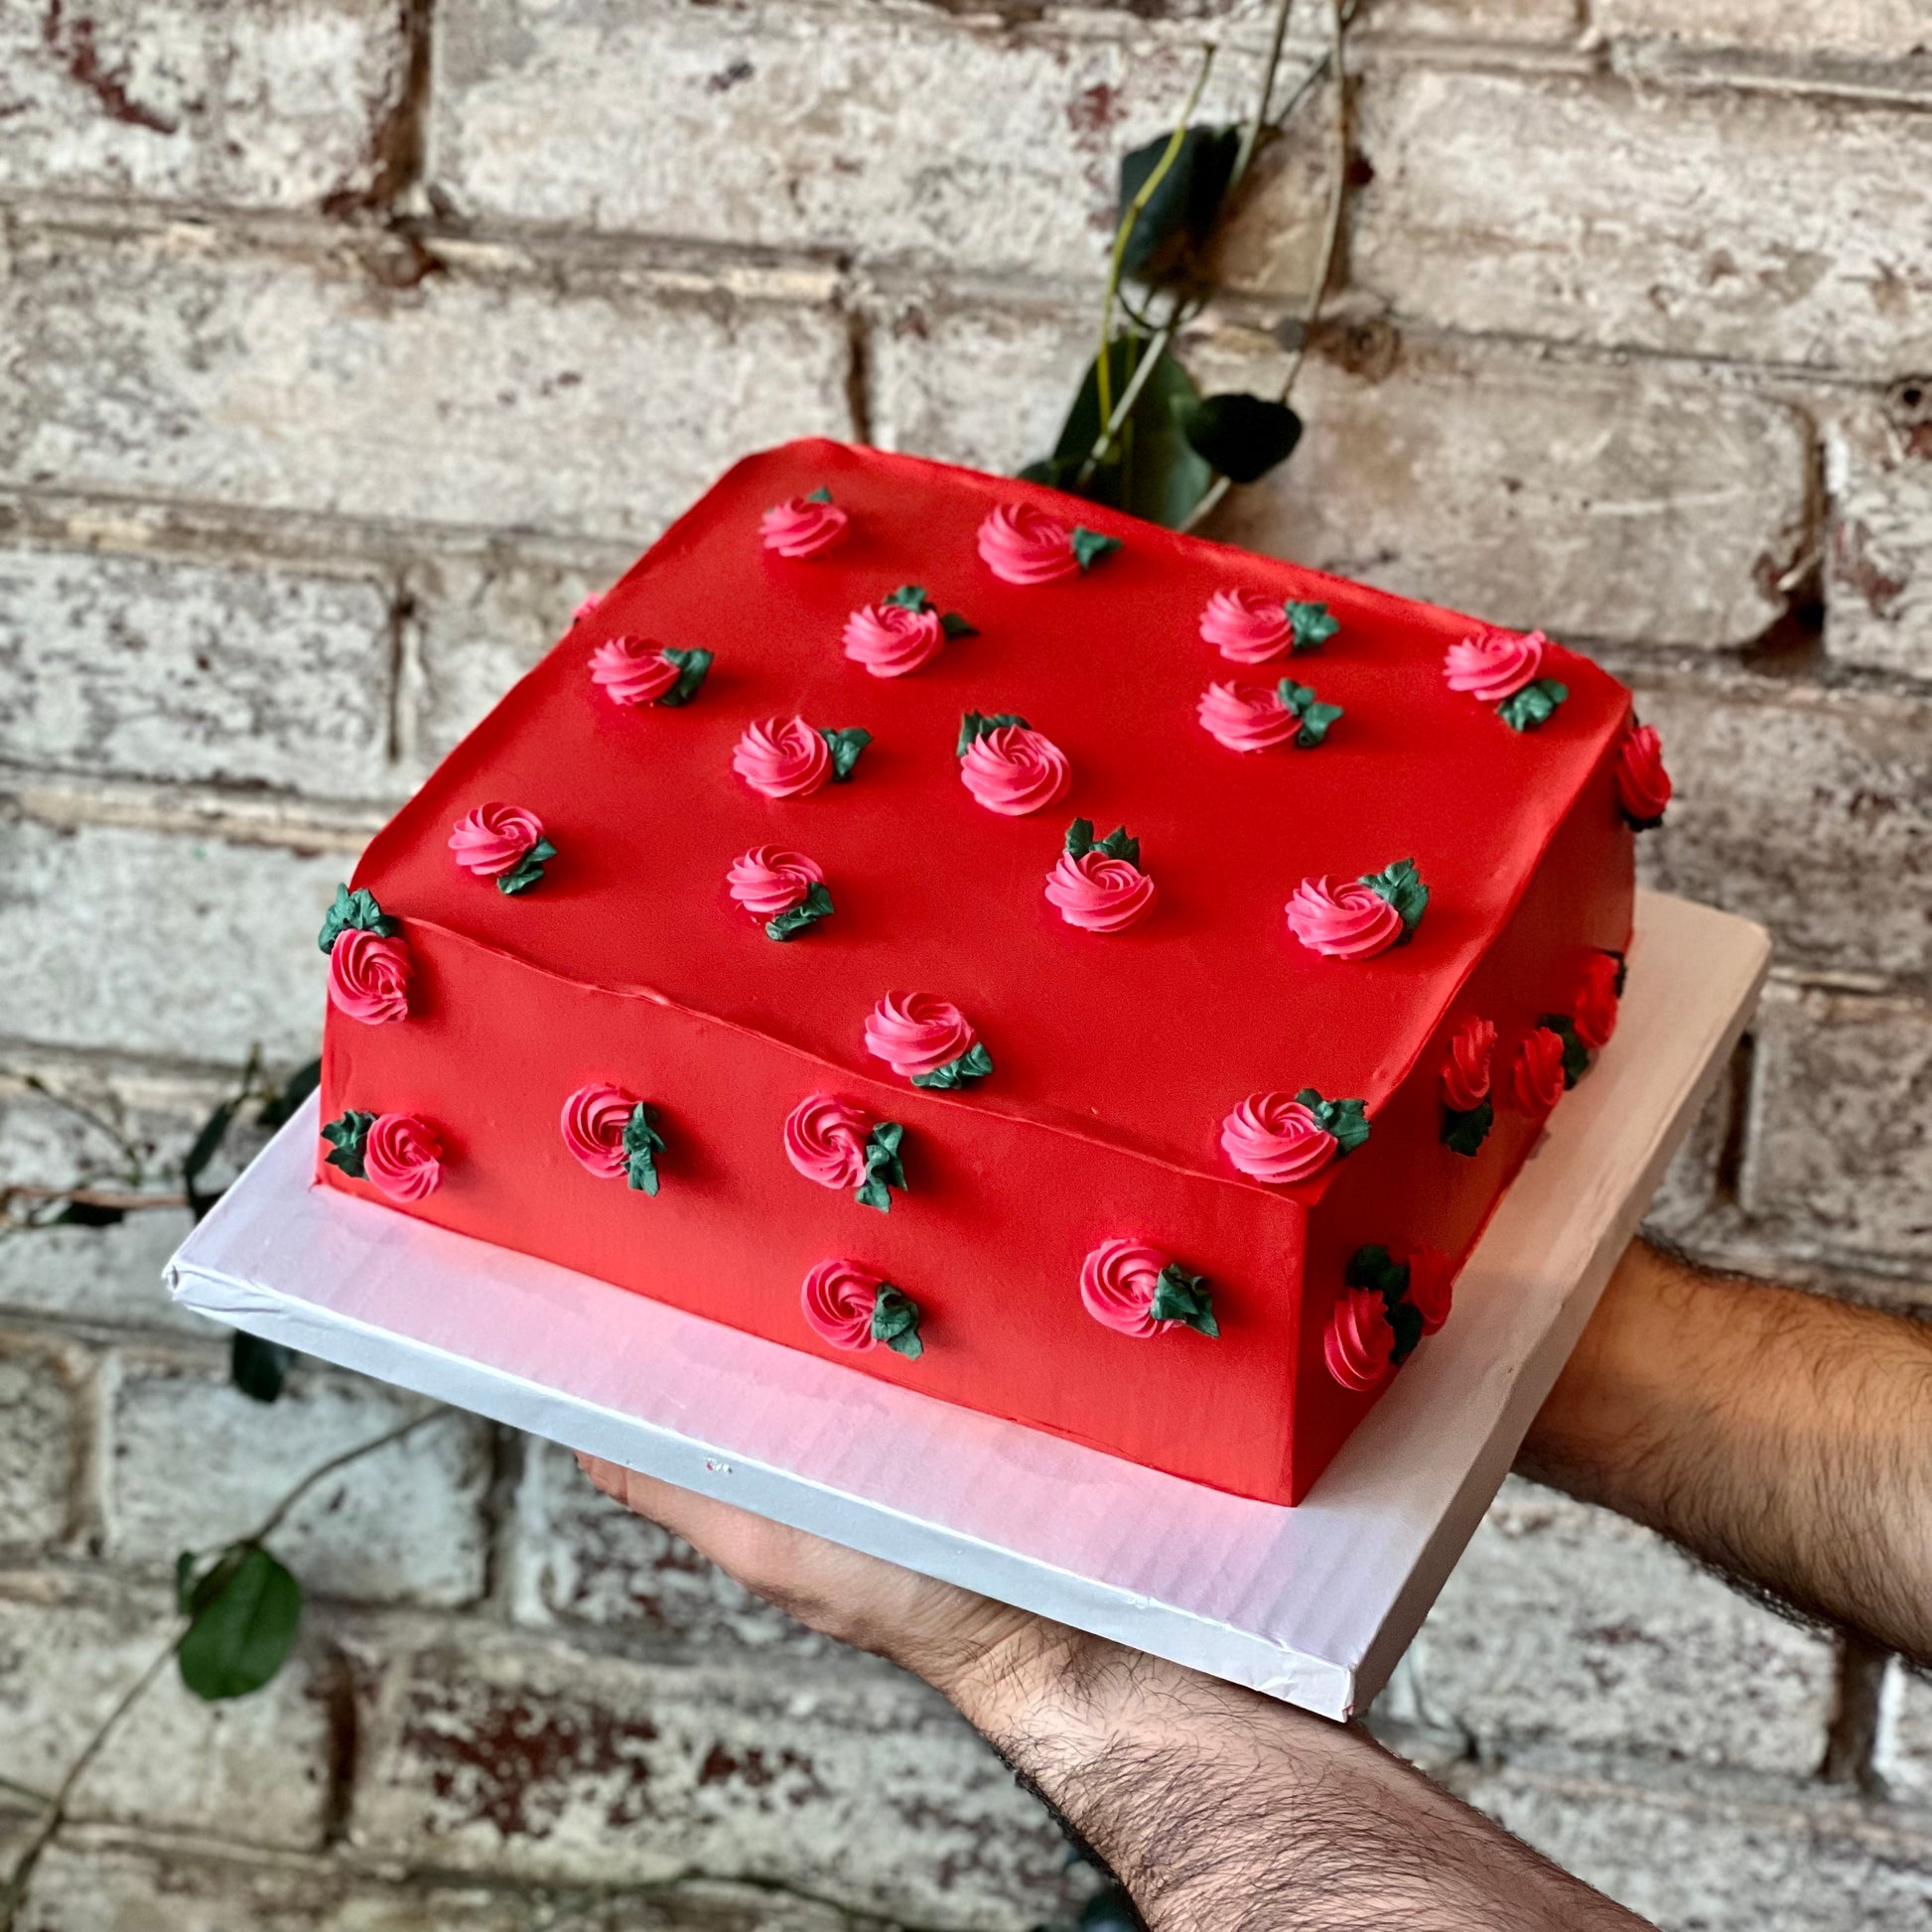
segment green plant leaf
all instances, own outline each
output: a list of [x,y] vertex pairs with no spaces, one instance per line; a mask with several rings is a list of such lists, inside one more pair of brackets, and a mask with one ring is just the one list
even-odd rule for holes
[[218,1192],[205,1192],[199,1185],[201,1176],[220,1149],[241,1103],[241,1096],[232,1096],[217,1105],[205,1120],[182,1163],[181,1173],[192,1216],[199,1223],[218,1197]]
[[1340,622],[1330,613],[1325,603],[1290,600],[1283,605],[1293,630],[1292,650],[1297,653],[1317,649],[1340,629]]
[[669,709],[686,705],[696,696],[706,680],[714,655],[709,649],[700,648],[684,649],[667,647],[661,652],[665,659],[680,667],[680,674],[675,684],[656,699],[656,704]]
[[69,1199],[49,1221],[35,1225],[60,1225],[98,1228],[116,1225],[125,1219],[127,1210],[122,1207]]
[[261,1108],[258,1117],[260,1124],[271,1131],[284,1125],[319,1086],[321,1077],[321,1061],[318,1057],[296,1068]]
[[772,940],[785,941],[831,913],[835,909],[828,890],[822,883],[813,882],[801,902],[767,921],[763,929]]
[[967,1052],[931,1072],[911,1076],[911,1084],[922,1089],[945,1091],[955,1089],[969,1081],[985,1077],[993,1071],[993,1063],[983,1042],[976,1042]]
[[1545,724],[1569,695],[1567,686],[1553,679],[1538,679],[1505,699],[1497,707],[1497,714],[1513,731],[1526,732]]
[[1494,1111],[1492,1101],[1486,1096],[1471,1110],[1458,1110],[1446,1108],[1442,1136],[1443,1143],[1453,1153],[1466,1157],[1474,1156],[1485,1140],[1493,1124]]
[[384,936],[393,936],[400,932],[400,923],[382,912],[373,896],[364,888],[351,893],[345,884],[339,884],[335,897],[326,915],[318,937],[319,948],[326,953],[331,951],[336,940],[345,928],[364,929]]
[[280,1396],[293,1353],[285,1346],[236,1329],[231,1335],[229,1380],[231,1385],[250,1399],[265,1404],[272,1404]]
[[861,754],[872,741],[871,733],[861,728],[848,728],[839,730],[821,729],[819,735],[825,741],[831,754],[832,768],[831,777],[833,782],[845,782],[850,776]]
[[[1076,480],[1101,432],[1096,364],[1088,366],[1053,453],[1053,462],[1064,469],[1057,484],[1075,493],[1172,528],[1183,523],[1213,483],[1213,471],[1188,445],[1174,412],[1196,399],[1195,385],[1176,359],[1164,349],[1109,450],[1083,484]],[[1112,340],[1107,352],[1112,398],[1118,404],[1150,344],[1147,335],[1130,329]]]
[[498,891],[506,896],[517,896],[535,887],[543,880],[545,864],[556,856],[556,848],[546,839],[541,839],[527,851],[514,869],[496,877],[495,882]]
[[1326,1100],[1316,1090],[1311,1087],[1300,1090],[1295,1097],[1299,1103],[1310,1109],[1319,1127],[1337,1141],[1337,1157],[1344,1157],[1364,1144],[1370,1135],[1370,1126],[1366,1114],[1364,1101],[1358,1098]]
[[918,1332],[920,1311],[916,1304],[892,1284],[882,1284],[878,1290],[871,1324],[871,1336],[907,1359],[916,1360],[924,1351]]
[[1012,727],[1031,729],[1026,718],[1017,714],[982,714],[976,710],[964,713],[956,745],[956,757],[963,758],[970,747],[980,737],[997,728]]
[[1220,1332],[1211,1308],[1211,1293],[1203,1277],[1191,1274],[1171,1261],[1159,1274],[1150,1312],[1155,1320],[1181,1322],[1210,1338],[1218,1338]]
[[[1187,270],[1212,231],[1229,185],[1240,142],[1240,129],[1229,126],[1188,126],[1175,158],[1132,225],[1121,257],[1126,275],[1150,283]],[[1172,138],[1172,131],[1124,155],[1120,163],[1116,225],[1122,220],[1166,152]]]
[[1189,445],[1205,463],[1237,484],[1253,483],[1292,455],[1303,433],[1300,415],[1284,403],[1242,393],[1226,392],[1199,398],[1181,410],[1178,422]]
[[1403,938],[1395,943],[1404,944],[1413,934],[1429,902],[1429,889],[1422,881],[1413,860],[1404,859],[1393,863],[1380,873],[1362,876],[1361,881],[1386,899],[1401,916],[1404,926]]
[[247,1696],[270,1682],[283,1666],[295,1643],[304,1609],[301,1586],[287,1569],[258,1544],[232,1545],[207,1574],[190,1585],[187,1611],[191,1620],[176,1652],[180,1674],[189,1691],[207,1702]]
[[321,1136],[331,1144],[332,1152],[326,1157],[326,1161],[353,1178],[365,1178],[363,1152],[367,1134],[376,1117],[374,1113],[345,1110],[344,1114],[320,1127]]
[[626,1179],[628,1187],[654,1197],[659,1192],[660,1180],[654,1158],[664,1150],[665,1143],[655,1127],[656,1111],[640,1101],[634,1108],[623,1130],[622,1144],[626,1157]]

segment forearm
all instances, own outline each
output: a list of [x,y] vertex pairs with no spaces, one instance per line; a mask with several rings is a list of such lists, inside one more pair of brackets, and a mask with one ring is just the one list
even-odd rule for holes
[[1116,1872],[1154,1932],[1343,1932],[1400,1925],[1408,1932],[1634,1932],[1642,1923],[1583,1886],[1373,1743],[1365,1734],[1135,1652],[1064,1632],[1041,1636],[1036,1628],[948,1687],[965,1715]]
[[1649,1524],[1709,1563],[1923,1662],[1932,1662],[1932,1330],[1920,1323],[1790,1290],[1716,1276],[1639,1242],[1628,1251],[1580,1345],[1526,1440],[1518,1467],[1541,1480]]

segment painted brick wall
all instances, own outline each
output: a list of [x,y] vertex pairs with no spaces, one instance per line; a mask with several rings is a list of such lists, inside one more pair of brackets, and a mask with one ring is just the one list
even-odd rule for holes
[[[1205,35],[1223,42],[1210,110],[1239,102],[1266,25],[1266,0],[1019,5],[928,0],[25,0],[0,20],[0,1156],[16,1181],[114,1173],[114,1149],[48,1096],[80,1099],[165,1163],[255,1044],[283,1064],[311,1051],[320,1018],[316,913],[349,853],[565,620],[736,453],[808,430],[1007,468],[1043,447],[1090,341],[1114,156],[1174,112]],[[1227,505],[1222,534],[1597,648],[1666,732],[1682,802],[1644,852],[1650,878],[1772,926],[1780,963],[1759,1022],[1656,1207],[1657,1225],[1710,1257],[1904,1308],[1932,1308],[1932,27],[1919,0],[1363,0],[1349,49],[1356,149],[1340,269],[1301,391],[1310,435],[1279,478]],[[560,1453],[454,1416],[315,1492],[282,1539],[321,1600],[293,1668],[263,1697],[210,1712],[164,1683],[89,1775],[25,1909],[29,1927],[501,1928],[1023,1928],[1067,1902],[1057,1835],[932,1697],[752,1602],[675,1542],[599,1504]],[[1932,1913],[1932,1695],[1894,1664],[1781,1622],[1626,1525],[1512,1483],[1377,1713],[1389,1736],[1501,1820],[1668,1927],[1832,1932],[1918,1924]],[[0,1239],[0,1781],[44,1786],[165,1631],[174,1551],[242,1528],[292,1475],[409,1413],[395,1393],[313,1368],[268,1412],[222,1387],[220,1339],[166,1308],[156,1279],[183,1215]],[[1217,381],[1267,379],[1309,277],[1329,169],[1316,115],[1273,152],[1222,252],[1228,296],[1188,345]],[[0,1783],[0,1854],[26,1825]]]

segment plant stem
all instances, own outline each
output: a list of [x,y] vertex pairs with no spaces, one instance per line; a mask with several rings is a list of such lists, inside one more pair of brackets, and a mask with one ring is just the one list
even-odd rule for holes
[[1244,130],[1229,182],[1229,194],[1241,182],[1254,156],[1263,127],[1268,124],[1268,111],[1293,7],[1293,0],[1279,0],[1275,21],[1254,113]]
[[1186,136],[1188,119],[1199,99],[1212,67],[1216,49],[1211,42],[1203,48],[1200,69],[1166,148],[1126,210],[1117,227],[1103,300],[1098,356],[1095,364],[1098,413],[1104,426],[1112,418],[1110,354],[1115,303],[1123,271],[1123,262],[1130,235],[1140,216],[1177,158]]
[[143,1178],[144,1167],[140,1150],[129,1136],[102,1115],[51,1087],[38,1074],[29,1073],[22,1075],[22,1084],[30,1091],[92,1127],[114,1143],[126,1164],[124,1171],[129,1186],[138,1186]]
[[251,1534],[237,1541],[260,1546],[279,1527],[296,1504],[315,1487],[340,1469],[397,1443],[434,1422],[445,1419],[455,1412],[440,1408],[426,1412],[326,1461],[301,1478],[276,1504],[265,1521]]

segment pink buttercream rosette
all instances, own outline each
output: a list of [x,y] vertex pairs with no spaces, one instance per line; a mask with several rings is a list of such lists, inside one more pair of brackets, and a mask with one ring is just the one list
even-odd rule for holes
[[1255,665],[1279,657],[1291,648],[1295,630],[1283,600],[1245,589],[1219,590],[1211,595],[1199,618],[1199,635],[1229,661]]
[[590,1173],[600,1178],[619,1179],[627,1176],[628,1155],[623,1142],[624,1132],[638,1104],[636,1097],[611,1082],[593,1082],[574,1091],[564,1103],[560,1123],[562,1136],[568,1150]]
[[977,533],[977,547],[982,560],[1002,581],[1021,586],[1036,585],[1077,574],[1080,568],[1072,526],[1026,502],[999,505],[986,516]]
[[1305,1104],[1284,1092],[1252,1094],[1225,1117],[1219,1143],[1234,1168],[1251,1177],[1278,1185],[1309,1179],[1335,1158],[1338,1144]]
[[1473,1016],[1460,1026],[1449,1041],[1449,1054],[1441,1073],[1444,1103],[1456,1112],[1472,1112],[1491,1091],[1491,1064],[1498,1032],[1492,1022]]
[[960,759],[962,783],[980,804],[992,811],[1009,816],[1029,815],[1060,800],[1070,788],[1070,765],[1063,752],[1042,734],[1018,724],[988,728],[970,744]]
[[760,519],[760,538],[765,549],[783,558],[796,560],[816,556],[836,543],[845,535],[850,520],[846,511],[824,498],[799,495],[765,509]]
[[1122,932],[1148,916],[1159,895],[1153,878],[1125,858],[1112,857],[1094,847],[1078,857],[1064,851],[1045,880],[1044,895],[1068,924],[1087,931],[1106,934]]
[[1366,959],[1387,950],[1405,935],[1403,917],[1392,902],[1363,882],[1326,876],[1303,881],[1284,908],[1291,932],[1302,944],[1325,956],[1348,960]]
[[947,637],[941,614],[931,609],[917,610],[890,601],[856,611],[847,620],[843,634],[843,654],[882,679],[906,675],[930,661],[941,649]]
[[626,707],[639,706],[654,702],[677,683],[683,668],[666,655],[662,646],[639,636],[626,634],[608,639],[591,654],[590,665],[592,679],[614,702]]
[[1539,678],[1548,641],[1542,632],[1521,633],[1490,627],[1449,646],[1445,658],[1445,677],[1450,689],[1489,703],[1500,703]]
[[367,1025],[401,1021],[409,1012],[408,990],[414,962],[403,938],[345,926],[338,933],[330,948],[328,974],[330,1004],[347,1017]]
[[532,811],[494,801],[479,806],[456,823],[448,842],[459,866],[482,878],[494,878],[513,871],[545,836],[543,823]]
[[1081,1266],[1080,1293],[1083,1305],[1092,1318],[1117,1332],[1140,1339],[1154,1336],[1164,1324],[1155,1319],[1152,1310],[1162,1271],[1169,1266],[1171,1258],[1153,1246],[1123,1239],[1108,1239],[1087,1254]]
[[802,903],[815,884],[824,884],[824,875],[815,862],[802,853],[767,845],[756,847],[736,858],[727,875],[728,889],[733,899],[758,919],[771,919]]
[[1324,1362],[1332,1378],[1345,1389],[1364,1393],[1377,1387],[1390,1373],[1395,1337],[1382,1294],[1372,1288],[1347,1289],[1334,1307],[1323,1339]]
[[1294,741],[1304,722],[1283,703],[1276,689],[1234,682],[1210,683],[1198,702],[1197,716],[1204,730],[1226,749],[1241,753],[1255,753]]
[[759,720],[748,726],[733,753],[733,770],[755,791],[773,799],[809,795],[824,785],[832,770],[831,755],[824,739],[801,718]]
[[364,1176],[383,1193],[396,1200],[415,1201],[425,1197],[441,1183],[444,1149],[435,1128],[418,1116],[410,1114],[378,1114],[367,1130],[362,1149]]
[[875,1123],[861,1108],[821,1092],[807,1097],[789,1114],[782,1129],[782,1144],[789,1163],[803,1177],[827,1188],[853,1190],[863,1183],[867,1174],[867,1145]]
[[968,1053],[977,1042],[977,1034],[959,1009],[935,995],[916,993],[890,993],[880,1000],[864,1024],[864,1040],[868,1051],[905,1078],[931,1073]]
[[801,1304],[806,1322],[820,1338],[839,1349],[867,1351],[877,1344],[871,1326],[884,1279],[850,1260],[830,1259],[813,1266],[802,1284]]

